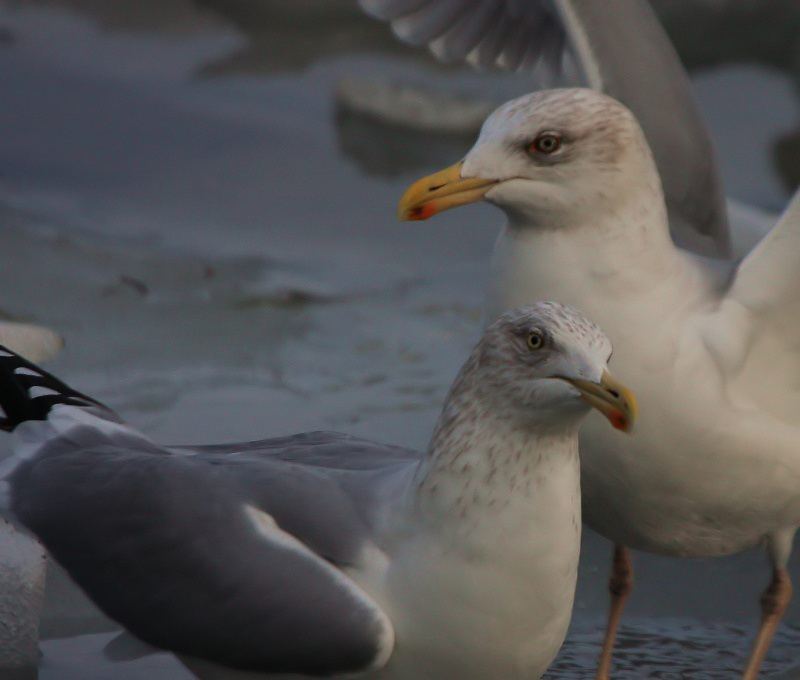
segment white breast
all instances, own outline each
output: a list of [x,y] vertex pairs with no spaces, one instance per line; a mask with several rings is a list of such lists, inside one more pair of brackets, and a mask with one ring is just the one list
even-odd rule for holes
[[[525,475],[521,469],[507,477],[499,476],[482,488],[485,504],[408,537],[394,548],[384,594],[384,605],[395,626],[397,643],[393,657],[379,677],[406,680],[484,680],[488,677],[527,680],[539,677],[549,665],[563,641],[571,615],[580,545],[580,508],[579,463],[573,443],[571,451],[554,451]],[[517,484],[511,492],[507,484],[512,476]],[[497,496],[487,487],[496,487]]]

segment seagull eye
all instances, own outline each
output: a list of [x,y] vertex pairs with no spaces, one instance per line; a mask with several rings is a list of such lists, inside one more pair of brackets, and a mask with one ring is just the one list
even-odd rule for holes
[[537,136],[534,140],[528,147],[528,151],[533,154],[538,153],[542,153],[548,155],[558,151],[561,147],[562,139],[560,134],[553,132],[543,132]]
[[529,349],[533,350],[537,350],[543,347],[544,343],[544,338],[542,332],[537,330],[535,330],[528,333],[526,339],[526,343]]

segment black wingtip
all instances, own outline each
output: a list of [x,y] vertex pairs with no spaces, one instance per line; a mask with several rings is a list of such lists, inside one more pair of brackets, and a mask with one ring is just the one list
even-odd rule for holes
[[53,406],[57,404],[67,404],[79,406],[103,406],[99,402],[73,389],[37,365],[23,358],[4,346],[0,344],[0,421],[0,430],[11,431],[21,423],[30,420],[45,420]]

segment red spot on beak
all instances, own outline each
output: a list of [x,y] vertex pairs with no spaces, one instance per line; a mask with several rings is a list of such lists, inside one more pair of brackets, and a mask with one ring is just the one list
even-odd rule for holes
[[628,427],[628,423],[623,413],[615,411],[608,417],[613,427],[618,430],[627,431]]
[[412,220],[425,220],[436,214],[437,211],[432,202],[411,209],[408,214],[407,219]]

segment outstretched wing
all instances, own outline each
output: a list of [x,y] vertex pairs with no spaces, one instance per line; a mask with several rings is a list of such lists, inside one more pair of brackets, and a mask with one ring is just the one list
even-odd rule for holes
[[800,323],[800,316],[797,312],[800,305],[800,190],[794,196],[776,224],[740,263],[726,296],[728,300],[736,301],[760,319],[774,318],[784,324]]
[[798,191],[776,225],[740,263],[720,300],[718,308],[707,317],[703,331],[706,344],[714,353],[725,375],[733,398],[758,402],[759,407],[790,423],[796,423],[800,407],[800,279],[800,193]]
[[391,22],[394,32],[403,40],[414,45],[428,45],[435,55],[443,61],[467,60],[482,68],[495,67],[508,70],[535,67],[543,58],[551,68],[557,68],[561,60],[566,37],[552,4],[548,2],[517,0],[360,0],[362,8],[369,14],[379,19]]
[[116,419],[112,412],[5,349],[0,349],[0,405],[4,411],[3,428],[14,430],[16,459],[5,475],[12,513],[32,531],[101,609],[147,643],[235,668],[265,672],[320,674],[352,673],[380,667],[391,656],[394,629],[380,607],[350,578],[376,553],[368,530],[338,482],[317,468],[280,461],[210,454],[181,455],[170,452]]
[[731,245],[724,195],[716,166],[713,146],[694,99],[687,76],[669,40],[648,3],[641,0],[617,0],[608,3],[595,0],[360,0],[364,10],[389,22],[400,38],[415,45],[427,44],[439,58],[450,61],[464,59],[484,67],[492,66],[512,70],[537,67],[557,72],[568,46],[585,84],[619,99],[635,113],[651,146],[664,186],[673,236],[678,244],[705,255],[729,256]]

